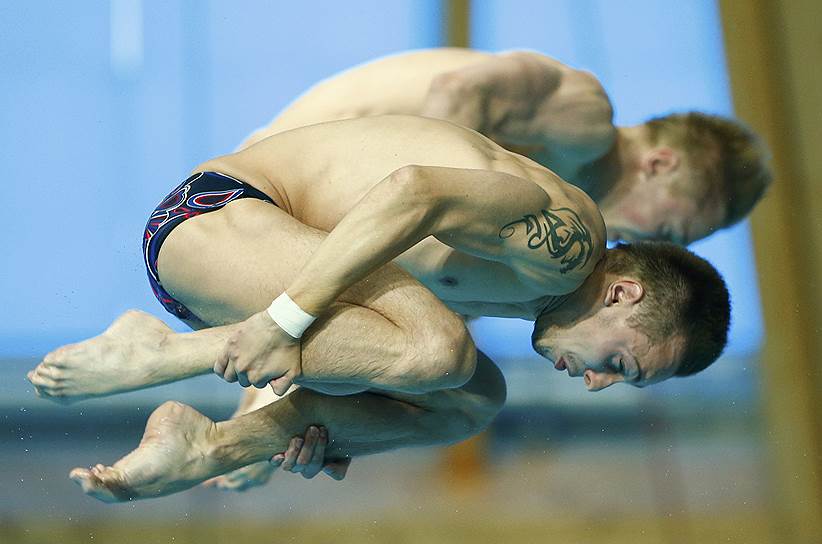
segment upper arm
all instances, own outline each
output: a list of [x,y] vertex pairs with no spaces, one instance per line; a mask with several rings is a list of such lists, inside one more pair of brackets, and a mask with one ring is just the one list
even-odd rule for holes
[[560,84],[555,92],[545,98],[520,132],[535,143],[543,143],[550,147],[557,147],[567,154],[572,152],[581,163],[596,159],[610,149],[616,135],[616,128],[613,123],[613,107],[603,87],[593,74],[583,71],[572,69],[566,67]]
[[565,160],[572,158],[579,162],[586,162],[596,159],[610,149],[616,135],[616,129],[613,123],[613,110],[612,105],[602,85],[592,73],[572,68],[546,56],[533,54],[530,62],[543,65],[543,70],[552,72],[551,86],[541,85],[535,75],[539,73],[537,67],[525,72],[530,84],[539,86],[540,92],[531,93],[531,102],[528,108],[510,109],[508,115],[498,128],[499,137],[512,144],[545,146],[549,150],[558,150]]
[[573,153],[580,160],[597,158],[612,145],[615,134],[612,105],[600,82],[589,72],[574,69],[544,55],[526,51],[515,51],[493,55],[480,62],[437,75],[432,81],[422,114],[448,119],[478,131],[503,143],[521,145],[544,145],[562,148],[564,154]]
[[550,94],[558,87],[562,72],[555,66],[539,61],[537,54],[525,52],[514,52],[489,56],[479,62],[439,74],[433,78],[421,114],[446,119],[486,134],[491,134],[509,117],[527,117],[534,113],[546,95]]
[[454,248],[476,256],[508,265],[523,283],[537,291],[567,292],[576,288],[591,272],[604,251],[605,228],[597,208],[583,192],[559,180],[545,188],[529,180],[503,172],[435,167],[419,167],[427,178],[440,210],[433,232],[437,239]]

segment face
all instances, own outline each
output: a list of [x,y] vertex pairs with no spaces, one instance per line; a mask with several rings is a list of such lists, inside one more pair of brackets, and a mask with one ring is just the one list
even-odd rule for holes
[[673,375],[685,342],[679,337],[674,337],[663,343],[653,344],[648,337],[628,323],[633,310],[625,306],[621,307],[604,306],[593,315],[571,324],[557,325],[551,323],[550,315],[540,317],[535,325],[532,341],[535,350],[550,361],[556,370],[567,373],[570,377],[582,377],[585,387],[590,391],[598,391],[615,383],[627,383],[638,388],[661,381]]
[[684,163],[672,162],[664,165],[649,165],[639,172],[637,181],[623,194],[603,207],[602,213],[607,226],[609,241],[662,240],[684,245],[707,236],[717,229],[721,221],[720,207],[699,205],[703,195],[682,188],[698,185],[692,177],[698,175]]

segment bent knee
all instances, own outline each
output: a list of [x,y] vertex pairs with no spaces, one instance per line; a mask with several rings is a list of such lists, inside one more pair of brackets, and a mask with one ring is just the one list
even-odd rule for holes
[[409,383],[408,391],[422,393],[444,389],[458,388],[470,380],[475,373],[477,361],[477,352],[473,341],[464,323],[455,314],[453,321],[421,335],[410,337],[405,356],[396,371]]

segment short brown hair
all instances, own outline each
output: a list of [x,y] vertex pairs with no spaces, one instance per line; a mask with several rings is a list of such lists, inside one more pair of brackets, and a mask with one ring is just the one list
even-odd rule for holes
[[643,287],[645,294],[638,312],[630,324],[646,334],[652,342],[660,342],[678,333],[685,337],[685,349],[674,375],[687,376],[705,369],[717,359],[726,345],[730,318],[730,297],[724,281],[719,273],[709,262],[686,249],[668,242],[637,242],[630,244],[620,244],[606,253],[605,272],[634,276]]
[[652,145],[663,141],[685,149],[691,163],[707,182],[705,198],[718,199],[723,205],[723,218],[721,228],[729,227],[744,218],[761,198],[772,181],[772,172],[770,168],[770,154],[765,144],[750,128],[736,120],[716,115],[699,112],[671,114],[650,119],[645,123]]

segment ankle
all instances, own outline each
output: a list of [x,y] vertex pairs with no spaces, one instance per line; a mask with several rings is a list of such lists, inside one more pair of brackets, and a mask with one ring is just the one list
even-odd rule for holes
[[208,462],[220,467],[224,471],[233,470],[252,463],[270,459],[276,452],[276,440],[273,435],[261,439],[253,433],[244,433],[236,418],[227,421],[217,422],[209,435],[206,449],[204,451]]
[[215,427],[213,454],[219,459],[242,466],[260,461],[269,461],[274,454],[284,452],[287,448],[292,437],[303,432],[307,425],[304,418],[292,404],[293,394],[233,419],[218,422]]
[[207,435],[206,445],[203,451],[206,458],[211,462],[221,465],[228,465],[235,461],[237,446],[236,441],[232,440],[232,433],[228,432],[225,427],[227,422],[216,422]]

